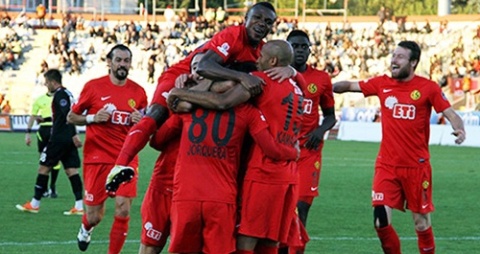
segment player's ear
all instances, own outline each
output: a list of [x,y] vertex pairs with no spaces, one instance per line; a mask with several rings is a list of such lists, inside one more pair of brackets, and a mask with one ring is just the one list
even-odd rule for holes
[[278,58],[276,57],[271,57],[269,61],[270,62],[270,66],[272,67],[276,67],[278,64]]

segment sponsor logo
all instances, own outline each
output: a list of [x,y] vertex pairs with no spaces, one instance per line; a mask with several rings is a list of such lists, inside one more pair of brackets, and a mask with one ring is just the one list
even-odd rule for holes
[[0,130],[11,130],[11,126],[10,117],[7,115],[0,115]]
[[311,190],[312,192],[317,191],[318,187],[319,186],[315,187],[311,187]]
[[217,46],[217,50],[219,50],[223,55],[228,56],[229,54],[229,52],[228,52],[230,48],[229,44],[227,42],[223,43],[221,46]]
[[406,119],[410,120],[415,119],[416,111],[416,109],[414,105],[404,104],[400,104],[398,103],[394,105],[393,112],[393,117],[397,119]]
[[87,202],[88,201],[93,202],[94,200],[94,195],[85,191],[84,198]]
[[100,101],[104,101],[112,97],[110,96],[107,96],[99,98],[102,100]]
[[430,205],[426,204],[421,206],[423,210],[424,209],[425,209]]
[[112,114],[111,121],[113,124],[126,125],[130,125],[130,113],[128,112],[118,111],[114,111]]
[[312,112],[313,105],[313,101],[310,99],[304,99],[304,110],[303,110],[305,114],[311,114]]
[[382,193],[380,193],[372,191],[372,200],[375,201],[383,201],[384,199],[384,194]]
[[139,130],[135,130],[133,131],[128,134],[129,136],[133,135],[137,133],[141,133],[143,131]]
[[421,93],[417,90],[415,90],[411,92],[410,96],[413,100],[417,100],[421,97]]
[[157,241],[159,241],[163,233],[153,228],[153,226],[151,222],[146,222],[144,225],[144,227],[147,232],[146,234],[147,236],[148,237]]
[[392,91],[392,89],[383,89],[383,93],[388,93]]

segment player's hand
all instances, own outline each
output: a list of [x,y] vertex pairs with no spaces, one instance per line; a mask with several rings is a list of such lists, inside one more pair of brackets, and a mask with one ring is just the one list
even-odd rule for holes
[[142,119],[143,115],[139,110],[133,107],[132,106],[133,112],[132,112],[130,117],[132,122],[132,123],[136,124],[137,123]]
[[324,136],[324,132],[319,129],[321,128],[318,128],[306,135],[307,139],[307,140],[304,146],[308,149],[311,150],[318,150],[319,146],[323,141]]
[[294,76],[295,74],[295,70],[290,66],[285,66],[281,67],[274,67],[265,71],[265,72],[268,76],[274,80],[278,80],[279,83],[283,82],[285,80]]
[[191,79],[191,74],[182,74],[178,76],[175,81],[175,88],[183,88],[185,87],[185,83],[190,79]]
[[452,136],[453,135],[457,137],[455,141],[456,144],[461,144],[466,139],[466,135],[465,131],[460,129],[461,130],[455,130],[452,132]]
[[178,94],[181,90],[182,89],[174,88],[172,90],[171,89],[167,98],[167,104],[170,109],[175,112],[176,112],[176,109],[180,100],[178,97]]
[[36,118],[35,116],[35,122],[36,120],[37,124],[43,123],[44,121],[44,120],[41,116],[37,116]]
[[75,147],[79,148],[82,147],[82,142],[78,134],[72,137],[73,144],[74,142]]
[[108,121],[110,117],[110,113],[105,109],[100,109],[94,116],[94,122],[98,123],[100,122],[104,122]]
[[248,91],[249,91],[252,96],[252,97],[257,95],[261,93],[263,89],[263,86],[266,82],[262,79],[253,75],[247,74],[243,74],[240,80],[241,80],[240,84]]
[[25,138],[25,144],[28,146],[30,146],[31,142],[31,138],[30,133],[26,133]]

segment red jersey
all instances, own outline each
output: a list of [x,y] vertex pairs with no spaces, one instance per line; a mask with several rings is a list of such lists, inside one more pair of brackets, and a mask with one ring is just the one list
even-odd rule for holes
[[237,178],[241,147],[247,130],[252,136],[268,128],[259,110],[248,104],[243,104],[225,111],[213,111],[199,108],[189,114],[173,115],[178,121],[168,121],[164,123],[171,128],[176,128],[182,132],[176,168],[175,167],[173,201],[202,201],[221,202],[235,204],[237,196]]
[[[110,80],[108,75],[90,81],[86,83],[80,95],[79,100],[71,109],[75,114],[95,114],[101,109],[105,109],[110,112],[111,116],[107,122],[103,123],[95,123],[87,125],[86,130],[86,137],[83,151],[84,155],[84,163],[105,163],[114,164],[128,132],[133,124],[131,121],[130,116],[133,111],[132,107],[143,112],[147,105],[147,97],[143,88],[132,80],[127,79],[125,85],[121,86],[114,85]],[[132,166],[137,167],[138,163],[137,157],[133,162]]]
[[362,91],[365,96],[376,95],[380,98],[381,108],[382,139],[378,156],[377,161],[394,166],[417,167],[424,162],[429,160],[429,149],[428,149],[430,126],[430,119],[432,106],[436,112],[441,112],[450,107],[450,104],[442,92],[439,86],[434,82],[418,76],[407,82],[400,82],[386,75],[383,75],[372,79],[360,82],[360,86]]
[[300,147],[303,147],[307,140],[306,135],[314,130],[319,126],[320,117],[318,105],[323,109],[334,107],[334,102],[333,89],[330,77],[326,72],[318,70],[308,65],[305,71],[301,73],[306,82],[306,87],[302,87],[304,98],[303,123],[300,136]]
[[205,52],[210,49],[214,51],[224,59],[224,66],[235,65],[242,63],[250,63],[254,66],[257,59],[260,55],[261,48],[264,44],[263,40],[256,48],[250,46],[246,29],[244,25],[240,26],[231,26],[226,28],[213,36],[214,37],[202,46],[191,53],[187,57],[168,69],[159,78],[152,102],[163,106],[167,108],[166,98],[168,97],[168,93],[174,86],[175,81],[178,76],[182,74],[186,74],[190,73],[190,62],[197,52]]
[[[275,139],[276,142],[293,147],[297,141],[302,127],[303,96],[301,90],[292,79],[288,79],[280,83],[271,79],[263,72],[254,72],[253,74],[263,79],[266,83],[262,93],[254,98],[254,103],[263,113],[269,126],[270,131]],[[249,162],[245,179],[271,183],[298,183],[298,173],[295,161],[275,161],[265,156],[258,144],[254,144]]]

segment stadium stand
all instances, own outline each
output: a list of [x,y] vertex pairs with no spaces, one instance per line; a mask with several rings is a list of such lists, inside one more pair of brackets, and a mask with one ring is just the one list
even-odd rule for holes
[[[151,98],[156,85],[148,81],[148,61],[154,60],[155,79],[167,68],[182,58],[193,49],[207,40],[217,31],[228,25],[238,24],[242,19],[233,17],[221,22],[214,19],[209,22],[201,16],[194,18],[178,13],[173,29],[168,29],[164,21],[146,22],[140,18],[133,19],[114,16],[108,20],[96,20],[86,16],[71,14],[47,22],[49,29],[34,29],[38,21],[29,19],[20,24],[9,21],[0,31],[0,40],[5,41],[5,35],[14,31],[21,49],[16,48],[18,61],[14,64],[6,64],[0,76],[0,93],[6,94],[12,105],[14,114],[27,114],[33,97],[44,91],[41,85],[41,65],[44,60],[50,68],[60,68],[64,74],[64,83],[76,96],[80,92],[84,83],[94,77],[104,75],[107,70],[105,63],[105,52],[116,43],[126,43],[133,51],[133,66],[130,77],[144,86]],[[423,52],[422,59],[418,73],[436,80],[443,88],[456,109],[470,110],[476,106],[478,101],[480,61],[480,21],[476,20],[448,22],[444,20],[429,21],[429,19],[409,21],[407,17],[401,22],[389,21],[382,24],[377,23],[377,19],[353,22],[338,20],[330,22],[312,22],[298,23],[293,19],[280,17],[274,33],[270,35],[271,39],[284,38],[291,29],[298,28],[307,30],[311,37],[313,53],[310,62],[319,68],[328,71],[334,80],[349,79],[362,79],[381,73],[388,73],[389,54],[398,41],[406,39],[420,42]],[[336,97],[336,108],[347,106],[376,107],[377,101],[370,99],[365,100],[360,95],[348,94]],[[464,91],[463,86],[464,81],[470,82],[470,89]],[[466,105],[465,94],[469,94],[472,99]]]

